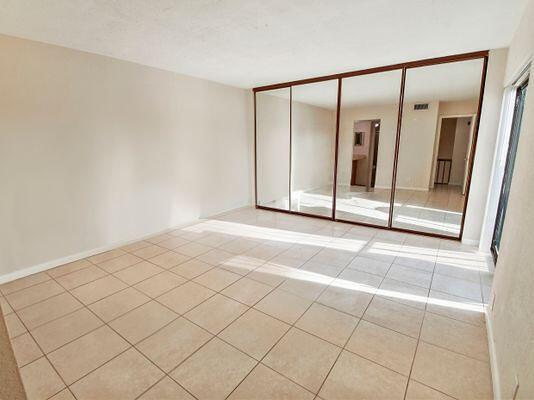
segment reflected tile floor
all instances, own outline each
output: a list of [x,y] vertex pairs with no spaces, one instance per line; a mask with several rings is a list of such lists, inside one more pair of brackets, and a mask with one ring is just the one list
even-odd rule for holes
[[[395,203],[393,217],[393,226],[416,231],[458,237],[460,231],[462,214],[465,197],[461,192],[461,187],[452,185],[437,185],[428,191],[401,189],[397,189],[395,195]],[[365,192],[365,187],[359,186],[338,186],[337,199],[336,218],[341,220],[359,222],[381,226],[387,226],[389,214],[391,190],[377,188],[369,192]],[[332,186],[328,185],[317,189],[293,192],[291,210],[314,215],[332,217]],[[288,210],[288,199],[284,198],[264,204],[266,207]]]
[[29,399],[395,399],[492,399],[492,388],[484,316],[491,281],[488,260],[473,249],[456,242],[245,208],[2,285],[0,302]]

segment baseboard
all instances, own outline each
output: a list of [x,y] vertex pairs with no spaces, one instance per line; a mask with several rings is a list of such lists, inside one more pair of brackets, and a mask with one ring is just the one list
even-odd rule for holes
[[201,215],[199,219],[207,219],[221,217],[229,214],[235,212],[249,208],[254,207],[252,206],[254,205],[249,202],[245,203],[247,204],[241,204],[234,207],[229,208],[222,211],[217,212],[214,214],[210,214],[206,216],[202,215]]
[[406,190],[421,191],[428,191],[431,190],[427,187],[410,187],[400,186],[396,186],[396,189]]
[[0,276],[0,284],[6,283],[18,279],[40,272],[42,272],[56,267],[65,264],[76,261],[104,252],[155,236],[161,234],[162,234],[191,224],[199,220],[195,220],[175,227],[168,228],[135,238],[106,245],[53,260],[42,263],[34,266],[28,267]]
[[[396,189],[406,190],[421,191],[427,191],[431,190],[427,187],[425,188],[414,187],[396,186]],[[383,186],[375,185],[375,188],[378,189],[391,189],[391,186]]]
[[96,248],[49,261],[33,266],[24,268],[10,273],[6,274],[0,276],[0,284],[6,283],[18,279],[40,272],[46,271],[55,267],[82,259],[107,251],[146,239],[161,234],[190,225],[203,219],[216,217],[224,215],[234,211],[250,207],[250,204],[234,208],[206,217],[201,217],[195,220],[154,232],[132,239],[116,242]]
[[480,246],[479,245],[479,240],[469,239],[462,239],[462,243],[468,245],[476,247]]
[[[493,328],[493,323],[490,310],[490,305],[486,305],[485,310],[486,329],[487,329],[488,344],[490,360],[490,367],[492,380],[493,390],[493,395],[495,400],[501,400],[502,398],[500,387],[499,372],[494,341]],[[491,297],[493,300],[493,295]]]

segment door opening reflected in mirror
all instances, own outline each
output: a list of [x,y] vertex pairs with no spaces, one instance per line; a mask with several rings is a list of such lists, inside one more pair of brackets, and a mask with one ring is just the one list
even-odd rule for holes
[[353,150],[351,177],[351,191],[360,191],[364,190],[368,192],[375,189],[377,160],[379,144],[380,120],[364,120],[354,122],[355,132],[355,144]]

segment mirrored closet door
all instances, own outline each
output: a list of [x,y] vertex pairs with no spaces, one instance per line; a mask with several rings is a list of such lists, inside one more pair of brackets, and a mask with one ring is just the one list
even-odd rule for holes
[[338,79],[323,82],[293,86],[291,97],[291,210],[298,212],[317,216],[332,217],[333,213],[333,186],[336,128],[336,121],[338,86]]
[[256,193],[258,205],[281,210],[289,210],[290,164],[290,88],[281,89],[259,92],[255,94],[256,116]]
[[407,69],[405,82],[394,200],[392,227],[433,234],[455,237],[459,237],[462,223],[471,163],[471,155],[475,134],[484,59],[475,59],[466,61],[445,63],[441,64]]
[[467,204],[478,129],[478,123],[488,57],[488,51],[472,53],[412,62],[255,88],[255,105],[256,205],[263,208],[357,224],[448,238],[461,239]]
[[342,90],[340,108],[339,137],[336,194],[336,219],[353,222],[357,222],[386,227],[389,220],[393,170],[402,70],[394,70],[386,72],[356,76],[342,79]]

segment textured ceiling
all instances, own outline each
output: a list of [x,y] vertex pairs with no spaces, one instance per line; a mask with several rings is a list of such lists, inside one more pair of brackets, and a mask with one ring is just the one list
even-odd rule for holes
[[[420,103],[438,101],[457,101],[477,99],[480,91],[483,62],[481,58],[467,61],[458,62],[408,69],[406,79],[404,101],[408,103]],[[364,75],[343,79],[341,102],[341,107],[371,106],[398,103],[400,93],[401,71],[395,70],[376,74]],[[337,80],[293,86],[292,91],[292,100],[332,110],[337,108]],[[288,98],[288,89],[263,92],[279,97]]]
[[0,33],[21,37],[114,57],[240,87],[249,87],[424,58],[508,46],[527,0],[218,0],[0,0]]

